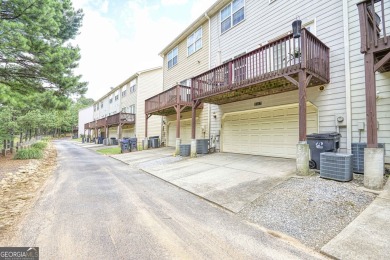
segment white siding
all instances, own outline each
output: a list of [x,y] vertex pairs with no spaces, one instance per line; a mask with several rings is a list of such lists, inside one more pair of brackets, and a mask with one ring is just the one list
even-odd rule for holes
[[[350,53],[351,79],[351,92],[352,114],[352,142],[366,142],[367,131],[363,131],[359,132],[357,123],[362,122],[366,123],[366,111],[365,88],[365,78],[364,55],[360,53],[360,45],[361,41],[360,34],[360,26],[358,14],[357,4],[361,0],[349,0],[348,5],[349,21]],[[379,92],[377,102],[377,117],[379,125],[378,132],[378,143],[386,143],[386,162],[390,164],[390,80],[390,72],[385,73],[376,73],[376,80],[377,92]],[[388,32],[390,32],[390,1],[385,1],[386,30]]]
[[78,111],[78,127],[79,137],[84,134],[84,124],[91,122],[94,120],[93,111],[93,106],[91,106],[86,108]]

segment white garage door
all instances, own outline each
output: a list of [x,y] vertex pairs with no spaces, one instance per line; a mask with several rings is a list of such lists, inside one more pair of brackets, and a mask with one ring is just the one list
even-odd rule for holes
[[[298,112],[298,104],[288,105],[241,112],[237,112],[226,114],[223,120],[222,135],[222,151],[227,152],[249,154],[289,158],[296,158],[296,145],[299,139]],[[318,131],[318,111],[312,104],[307,103],[307,133],[314,133]]]
[[[180,133],[181,139],[181,143],[184,144],[190,144],[191,142],[191,119],[184,119],[186,120],[181,120]],[[168,132],[168,146],[173,146],[173,148],[176,144],[176,121],[172,121],[169,123]],[[197,117],[197,122],[196,135],[197,139],[201,135],[200,130],[201,132],[199,120]]]

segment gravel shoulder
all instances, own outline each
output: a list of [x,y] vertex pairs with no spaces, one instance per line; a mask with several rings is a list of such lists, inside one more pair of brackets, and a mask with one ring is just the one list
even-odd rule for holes
[[318,250],[340,232],[351,222],[375,199],[376,195],[362,190],[363,175],[355,175],[353,181],[347,183],[323,179],[317,175],[303,178],[294,177],[277,186],[242,210],[238,215],[243,218],[272,230],[284,233],[297,239],[308,246]]

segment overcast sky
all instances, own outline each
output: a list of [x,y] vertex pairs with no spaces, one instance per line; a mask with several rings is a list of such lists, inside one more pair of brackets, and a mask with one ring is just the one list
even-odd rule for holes
[[216,0],[73,0],[74,8],[83,8],[84,14],[83,25],[78,36],[74,42],[81,48],[81,58],[78,69],[74,72],[83,75],[82,80],[89,82],[86,96],[96,100],[109,91],[111,87],[117,86],[137,71],[155,67],[162,66],[162,58],[157,54],[180,33],[213,4]]

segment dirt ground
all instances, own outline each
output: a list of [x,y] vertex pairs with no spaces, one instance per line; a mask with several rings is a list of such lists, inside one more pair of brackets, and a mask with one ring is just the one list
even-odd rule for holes
[[28,165],[32,160],[13,160],[13,158],[14,154],[7,154],[7,156],[3,157],[5,156],[0,155],[0,180],[4,178],[6,173],[13,173],[18,171],[19,167]]
[[43,159],[37,160],[10,160],[10,158],[1,157],[0,162],[0,240],[6,243],[7,233],[11,231],[16,225],[23,215],[33,204],[37,194],[44,185],[49,176],[52,174],[56,166],[56,150],[53,144],[50,142],[44,153]]

